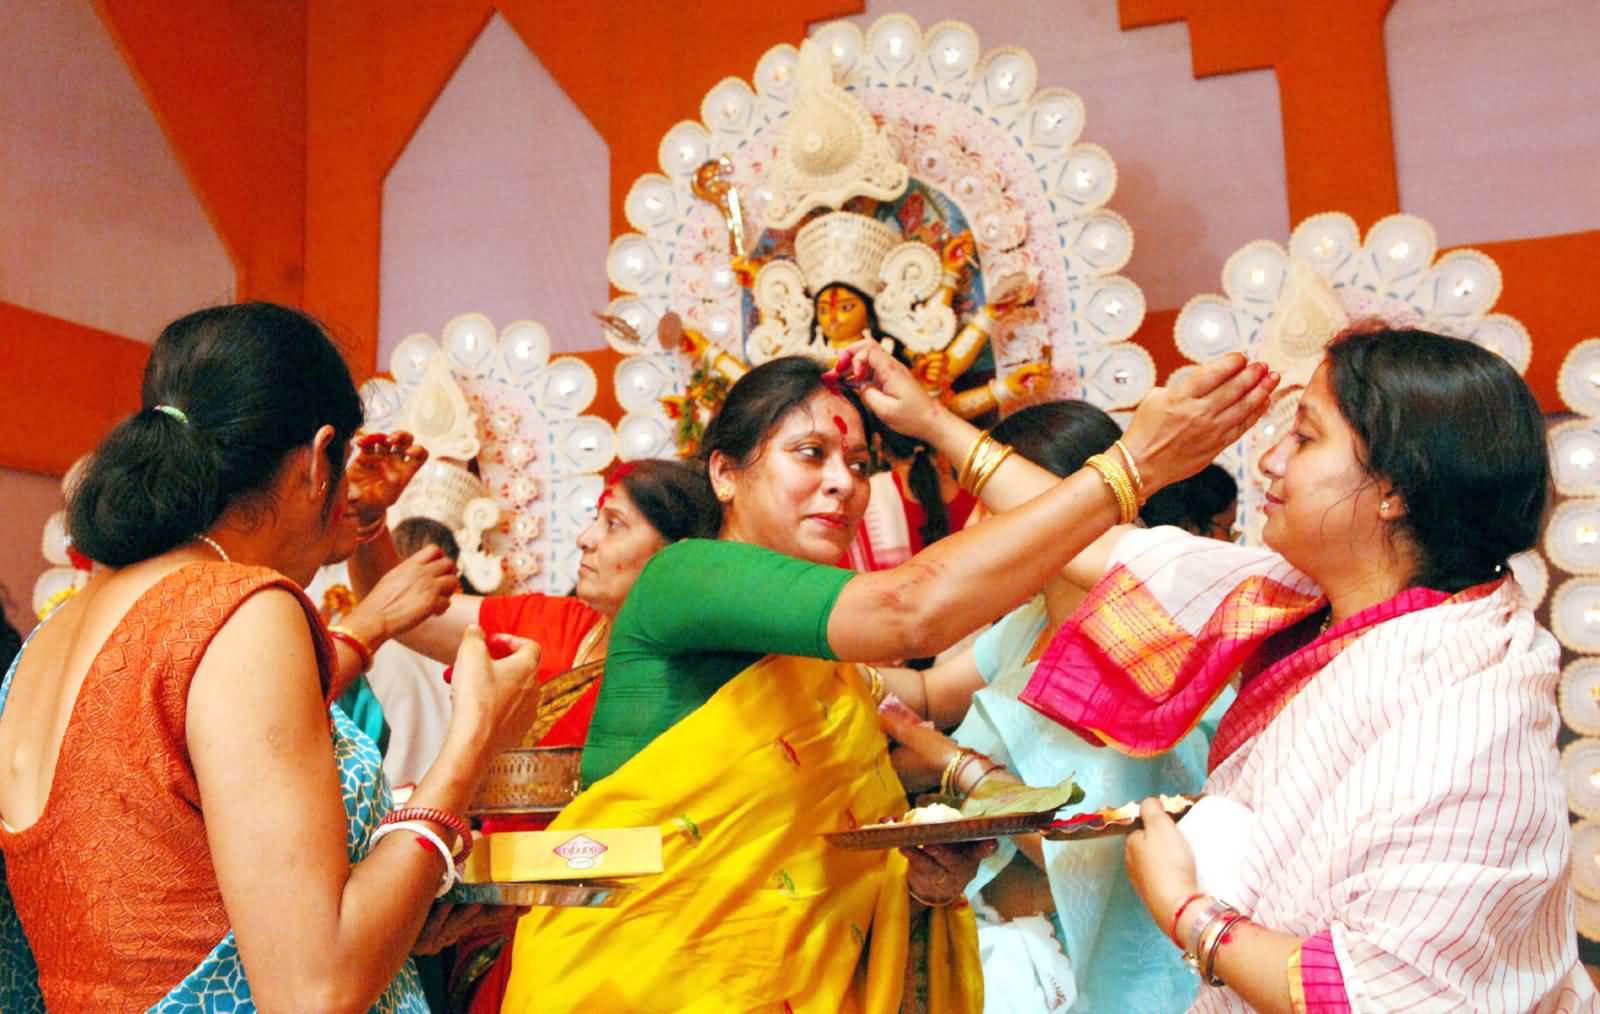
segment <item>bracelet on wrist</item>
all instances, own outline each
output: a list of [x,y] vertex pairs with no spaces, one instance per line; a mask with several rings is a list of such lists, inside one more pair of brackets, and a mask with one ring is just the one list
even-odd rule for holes
[[1209,896],[1202,892],[1196,892],[1187,897],[1176,909],[1173,916],[1169,935],[1173,942],[1180,950],[1184,950],[1184,945],[1178,934],[1179,928],[1183,914],[1194,902]]
[[360,661],[360,672],[366,672],[372,667],[374,651],[360,636],[346,626],[331,623],[327,628],[328,633],[333,639],[344,643],[352,649],[357,654]]
[[458,861],[465,859],[472,849],[473,843],[470,824],[465,818],[435,807],[404,807],[392,811],[380,821],[380,826],[397,823],[423,821],[434,823],[454,833],[461,845],[461,850],[455,857]]
[[907,883],[907,890],[910,897],[927,908],[945,908],[953,906],[959,903],[963,896],[959,895],[943,901],[932,901],[921,896]]
[[1104,483],[1110,490],[1117,504],[1119,520],[1120,524],[1131,524],[1138,517],[1138,501],[1133,484],[1124,467],[1105,454],[1096,454],[1087,459],[1086,465],[1098,472]]
[[425,847],[432,847],[443,861],[445,869],[434,897],[442,897],[460,880],[456,864],[443,840],[426,824],[420,821],[398,821],[382,824],[373,831],[369,840],[369,848],[374,848],[387,835],[404,830],[416,835],[416,840]]

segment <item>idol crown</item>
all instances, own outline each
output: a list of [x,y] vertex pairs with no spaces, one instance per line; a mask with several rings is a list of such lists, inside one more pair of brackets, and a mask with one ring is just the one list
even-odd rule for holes
[[795,256],[809,290],[814,296],[831,284],[844,283],[852,286],[869,296],[876,296],[885,284],[879,271],[889,252],[902,241],[895,227],[870,217],[850,212],[832,212],[812,220],[800,229],[795,240]]

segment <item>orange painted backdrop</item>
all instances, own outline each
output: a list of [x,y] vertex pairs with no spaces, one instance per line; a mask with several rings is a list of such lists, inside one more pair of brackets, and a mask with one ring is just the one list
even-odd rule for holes
[[[408,0],[169,0],[97,0],[98,9],[127,58],[238,271],[238,296],[301,303],[330,323],[362,376],[375,368],[381,183],[492,11],[499,10],[605,140],[611,152],[612,220],[622,227],[622,201],[633,178],[656,167],[656,144],[670,124],[696,115],[704,91],[725,75],[747,76],[766,47],[802,36],[809,23],[861,10],[852,0],[790,0],[780,5],[688,4],[673,0],[596,3],[591,0],[462,0],[448,4]],[[1196,76],[1270,67],[1280,82],[1290,218],[1336,209],[1350,212],[1363,227],[1399,208],[1382,28],[1391,0],[1120,0],[1124,29],[1184,19],[1189,26]],[[8,367],[0,378],[0,466],[58,474],[134,404],[147,346],[0,302],[0,329]],[[1561,236],[1479,245],[1503,267],[1506,290],[1497,308],[1520,318],[1536,337],[1530,382],[1548,410],[1560,408],[1553,381],[1565,348],[1600,331],[1600,287],[1583,282],[1590,265],[1600,261],[1600,230]],[[1181,362],[1170,340],[1175,307],[1151,311],[1139,335],[1164,374]],[[587,354],[603,378],[610,377],[612,353]],[[594,411],[615,418],[618,408],[604,392]],[[1354,160],[1368,168],[1358,181],[1339,169]]]

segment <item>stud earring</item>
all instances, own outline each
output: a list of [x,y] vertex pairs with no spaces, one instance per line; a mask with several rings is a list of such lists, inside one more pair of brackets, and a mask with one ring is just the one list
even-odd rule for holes
[[1388,500],[1383,500],[1380,504],[1380,513],[1384,514],[1388,513],[1390,504]]

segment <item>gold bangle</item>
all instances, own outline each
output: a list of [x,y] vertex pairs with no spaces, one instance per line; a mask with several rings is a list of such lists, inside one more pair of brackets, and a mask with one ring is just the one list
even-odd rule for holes
[[1143,484],[1142,477],[1133,456],[1120,439],[1114,441],[1113,445],[1120,453],[1124,460],[1133,485],[1136,498],[1142,503],[1144,499]]
[[983,489],[1008,457],[1014,453],[1014,447],[997,443],[991,446],[999,448],[998,452],[992,455],[974,477],[972,487],[970,491],[974,497],[980,497]]
[[877,667],[866,664],[860,664],[859,668],[863,670],[869,678],[869,692],[875,703],[881,704],[887,695],[885,681]]
[[990,433],[986,430],[980,432],[979,436],[970,449],[957,476],[958,485],[965,489],[969,487],[971,470],[975,460],[983,447],[993,439]]
[[996,766],[993,760],[981,752],[969,749],[965,751],[966,755],[965,760],[957,766],[951,777],[951,793],[965,797],[970,790],[966,790],[961,787],[961,778],[967,767],[975,761],[983,761],[991,765],[990,771]]
[[965,747],[959,747],[949,759],[941,775],[939,785],[939,796],[949,797],[955,794],[951,781],[957,768],[966,757],[969,752]]
[[1131,482],[1122,467],[1104,454],[1098,454],[1090,457],[1085,463],[1098,472],[1116,501],[1119,513],[1119,524],[1131,524],[1137,516],[1137,503]]

